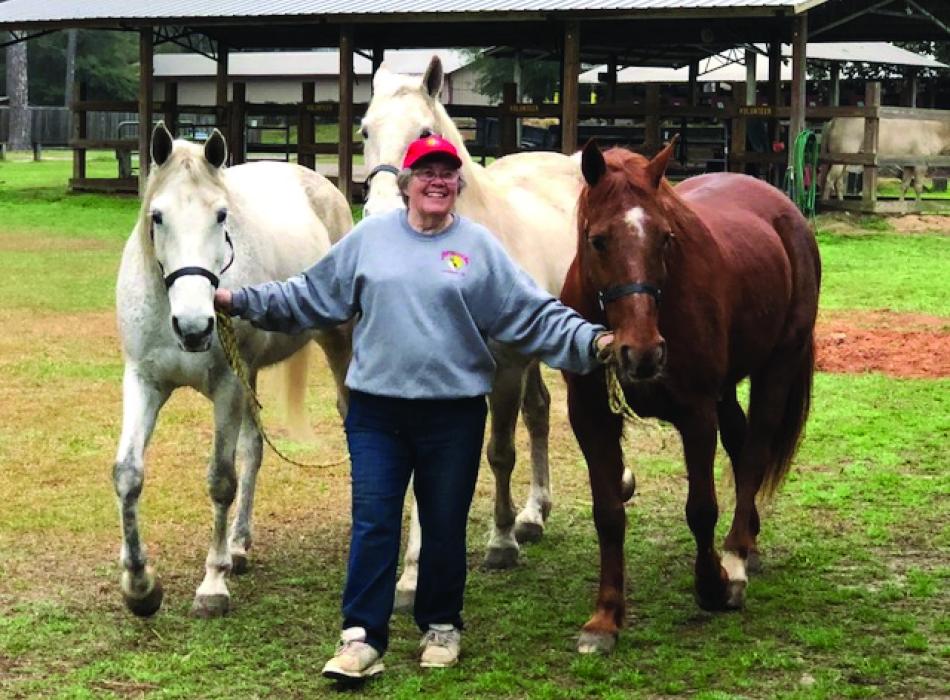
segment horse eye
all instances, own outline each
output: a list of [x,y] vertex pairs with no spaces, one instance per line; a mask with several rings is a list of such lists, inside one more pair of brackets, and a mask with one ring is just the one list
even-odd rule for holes
[[420,133],[420,138],[426,138],[432,135],[433,135],[433,131],[431,129],[427,128],[423,128]]
[[363,139],[366,140],[369,138],[369,131],[367,127],[362,127],[361,130],[361,134]]
[[665,232],[663,242],[664,247],[669,247],[672,243],[675,237],[672,232]]
[[162,216],[161,212],[157,211],[153,211],[151,214],[151,219],[154,225],[162,225]]
[[590,236],[589,241],[593,248],[599,252],[604,252],[607,248],[607,240],[605,235],[601,235]]
[[220,209],[217,213],[216,219],[218,224],[223,224],[227,217],[227,209]]

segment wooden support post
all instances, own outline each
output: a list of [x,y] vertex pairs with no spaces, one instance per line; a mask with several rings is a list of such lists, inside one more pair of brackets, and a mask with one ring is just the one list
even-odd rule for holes
[[351,26],[343,25],[340,30],[339,61],[340,65],[339,82],[339,125],[338,160],[338,179],[337,186],[348,202],[352,202],[352,161],[353,157],[352,138],[353,110],[353,31]]
[[[783,99],[781,73],[781,37],[776,37],[774,41],[769,44],[769,104],[773,109],[773,113],[783,105]],[[777,117],[771,117],[768,123],[768,133],[770,145],[781,141],[781,124]],[[765,172],[769,173],[765,178],[778,186],[781,181],[782,173],[780,168],[769,167]]]
[[792,73],[790,124],[788,139],[788,151],[790,155],[792,146],[799,133],[805,128],[806,96],[806,49],[808,32],[807,27],[807,13],[803,13],[793,18]]
[[[879,110],[881,103],[881,82],[869,82],[866,87],[865,106],[874,108],[874,115],[865,118],[865,128],[862,152],[866,154],[872,154],[877,155],[879,144]],[[863,171],[863,185],[862,202],[864,210],[868,212],[873,212],[877,202],[877,190],[878,170],[876,165],[865,165]]]
[[689,62],[688,73],[688,81],[689,103],[690,106],[697,106],[700,102],[700,98],[698,78],[699,74],[699,60]]
[[609,54],[606,73],[607,81],[607,102],[612,105],[616,104],[617,74],[618,70],[616,54]]
[[0,162],[1,162],[6,160],[6,156],[7,144],[4,142],[0,142]]
[[511,107],[517,103],[517,84],[513,82],[503,83],[503,98],[501,114],[499,119],[500,133],[499,143],[501,156],[517,152],[517,119],[511,111]]
[[840,62],[836,61],[831,61],[829,67],[829,85],[828,106],[837,107],[840,103]]
[[229,71],[229,47],[219,41],[217,47],[215,105],[216,109],[216,126],[222,134],[228,135],[228,93]]
[[[72,113],[72,137],[74,141],[85,140],[88,134],[87,119],[86,111],[78,105],[86,100],[87,93],[86,84],[77,81],[74,86]],[[73,179],[77,180],[86,178],[86,148],[73,148]]]
[[747,129],[747,117],[740,113],[739,106],[746,103],[745,94],[746,84],[736,82],[733,86],[734,104],[734,116],[732,120],[730,154],[728,161],[728,169],[733,172],[745,173],[745,162],[741,159],[746,153]]
[[307,81],[302,84],[302,100],[298,114],[297,136],[298,150],[297,161],[299,165],[313,169],[315,165],[315,155],[311,153],[304,153],[303,151],[314,144],[314,134],[313,113],[307,108],[315,102],[315,81]]
[[229,121],[229,136],[228,140],[230,164],[235,165],[247,162],[245,130],[246,124],[246,83],[237,81],[232,84],[232,97]]
[[644,146],[644,150],[650,157],[660,150],[662,143],[660,131],[660,85],[656,83],[649,83],[646,87],[646,96],[645,105],[647,113],[645,119]]
[[906,67],[904,74],[904,86],[902,98],[902,105],[912,108],[917,108],[917,94],[919,85],[918,80],[919,74],[917,69],[912,67]]
[[139,195],[144,197],[150,162],[150,139],[152,127],[154,94],[153,59],[153,38],[151,26],[140,30],[140,77],[138,101],[139,115],[139,127],[138,131],[139,149]]
[[[746,77],[745,86],[745,97],[744,104],[748,106],[757,105],[757,52],[751,49],[745,49],[745,56]],[[737,98],[735,100],[736,106],[740,104]]]
[[173,135],[178,136],[178,83],[174,81],[169,81],[165,83],[164,92],[164,117],[166,127]]
[[34,141],[32,144],[33,150],[33,158],[34,162],[40,162],[42,159],[42,152],[43,150],[42,143]]
[[565,22],[563,40],[563,67],[561,79],[561,137],[562,153],[571,154],[578,149],[578,126],[579,96],[578,85],[580,70],[580,31],[578,21],[572,21]]

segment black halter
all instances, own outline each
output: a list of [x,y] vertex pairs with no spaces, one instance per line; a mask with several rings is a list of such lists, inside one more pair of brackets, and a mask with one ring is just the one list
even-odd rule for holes
[[634,282],[612,287],[599,291],[597,295],[601,311],[605,310],[606,304],[610,302],[628,295],[639,293],[647,294],[653,297],[658,307],[661,301],[662,293],[661,289],[651,285],[639,282]]
[[156,260],[163,275],[166,290],[170,289],[173,283],[180,278],[186,276],[202,276],[209,280],[215,290],[218,288],[220,283],[219,276],[224,274],[234,262],[235,254],[233,243],[227,230],[225,230],[225,239],[231,251],[231,257],[225,266],[221,269],[217,275],[205,268],[197,266],[187,266],[175,270],[166,276],[164,273],[164,267]]
[[365,202],[369,194],[372,179],[379,173],[384,172],[398,176],[400,170],[395,166],[388,164],[380,164],[371,169],[371,170],[365,179],[363,185],[363,200]]

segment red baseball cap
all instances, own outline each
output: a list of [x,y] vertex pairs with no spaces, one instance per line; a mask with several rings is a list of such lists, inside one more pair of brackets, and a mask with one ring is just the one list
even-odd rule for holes
[[457,168],[462,167],[462,162],[455,147],[452,143],[438,135],[431,135],[416,140],[410,143],[403,161],[403,168],[411,168],[423,158],[433,155],[443,155]]

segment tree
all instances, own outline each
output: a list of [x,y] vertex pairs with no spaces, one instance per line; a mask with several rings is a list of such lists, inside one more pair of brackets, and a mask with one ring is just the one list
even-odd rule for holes
[[28,64],[27,46],[26,42],[18,42],[7,47],[6,54],[6,86],[9,99],[9,124],[8,145],[11,150],[25,150],[31,148],[31,114],[28,109],[29,99]]
[[[558,61],[535,60],[521,60],[521,73],[520,90],[523,97],[537,104],[551,98],[559,89],[560,73]],[[467,53],[472,62],[472,66],[479,76],[477,84],[478,90],[493,99],[502,99],[504,83],[514,82],[515,66],[515,59],[485,56],[480,49],[471,49]]]
[[64,105],[68,106],[74,95],[75,89],[77,47],[78,43],[78,30],[74,29],[67,30],[67,44],[65,58],[65,70]]

